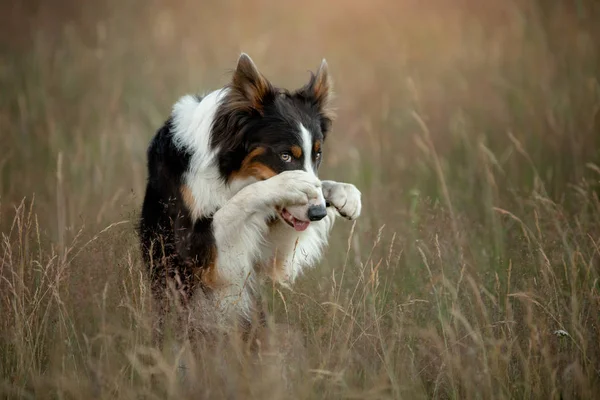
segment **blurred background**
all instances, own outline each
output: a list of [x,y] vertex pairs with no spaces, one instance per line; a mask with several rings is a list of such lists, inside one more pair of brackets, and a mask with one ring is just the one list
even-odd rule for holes
[[[595,2],[573,1],[510,1],[506,2],[452,1],[343,1],[291,3],[263,1],[225,1],[210,3],[191,1],[157,2],[115,1],[91,2],[58,1],[6,2],[2,7],[2,112],[0,121],[3,147],[1,178],[3,208],[35,193],[47,226],[55,226],[57,161],[62,152],[62,190],[67,194],[64,224],[73,228],[83,219],[93,222],[119,217],[123,204],[139,205],[145,178],[145,149],[155,131],[168,116],[172,105],[182,94],[207,92],[227,83],[240,51],[248,52],[268,79],[283,87],[299,87],[326,57],[334,80],[338,115],[324,167],[324,177],[344,171],[364,189],[367,211],[387,209],[386,219],[402,213],[402,200],[416,190],[436,197],[437,178],[422,142],[424,124],[437,153],[447,165],[451,187],[455,185],[466,200],[483,194],[478,186],[482,171],[473,168],[472,149],[484,146],[492,152],[503,179],[515,186],[532,184],[531,167],[512,148],[509,132],[525,146],[548,190],[561,194],[567,182],[576,182],[586,174],[585,162],[598,160],[598,12]],[[362,225],[377,227],[385,222],[368,211]],[[391,198],[399,201],[389,208]]]
[[[307,342],[311,368],[331,372],[312,382],[322,396],[342,396],[348,390],[374,397],[430,396],[503,398],[515,393],[535,398],[568,393],[585,397],[599,387],[598,296],[600,225],[600,2],[580,0],[527,0],[489,1],[465,0],[279,1],[57,1],[4,1],[0,6],[0,223],[3,242],[3,308],[4,390],[36,394],[38,378],[52,370],[59,376],[78,376],[127,362],[96,350],[83,339],[107,328],[100,311],[110,309],[109,325],[123,328],[132,317],[118,307],[124,302],[144,316],[147,297],[138,275],[141,270],[134,227],[143,196],[147,145],[180,95],[212,91],[228,82],[240,51],[248,53],[266,77],[279,87],[300,88],[326,57],[334,83],[337,118],[326,146],[321,177],[355,183],[363,193],[363,214],[355,226],[340,220],[322,266],[301,278],[294,293],[272,295],[269,304],[275,317],[299,326]],[[351,331],[338,349],[326,332]],[[558,329],[568,332],[572,340],[553,343]],[[326,307],[325,302],[336,302],[346,314]],[[80,349],[70,353],[56,338]],[[44,383],[59,392],[69,385]],[[312,308],[303,295],[321,302]],[[43,297],[42,287],[57,295]],[[311,388],[297,397],[312,397]],[[108,386],[125,378],[117,374]]]

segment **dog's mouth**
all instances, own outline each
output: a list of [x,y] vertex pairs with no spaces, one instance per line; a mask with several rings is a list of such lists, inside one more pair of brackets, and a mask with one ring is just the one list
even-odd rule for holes
[[311,221],[303,221],[293,216],[287,209],[283,208],[283,209],[279,210],[279,215],[282,220],[299,232],[303,231],[307,229]]

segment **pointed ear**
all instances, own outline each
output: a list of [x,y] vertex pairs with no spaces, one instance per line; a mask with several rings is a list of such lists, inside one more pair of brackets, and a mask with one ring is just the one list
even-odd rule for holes
[[316,74],[311,80],[309,86],[312,93],[319,104],[322,108],[326,108],[329,104],[330,99],[331,95],[332,83],[329,75],[327,61],[323,59],[319,68]]
[[273,93],[273,87],[259,71],[254,63],[247,54],[242,53],[239,58],[232,80],[231,87],[239,97],[237,105],[241,107],[249,107],[261,112],[263,107],[264,101],[267,97]]
[[335,117],[335,113],[331,105],[331,100],[333,96],[332,86],[332,82],[329,75],[327,62],[324,58],[316,74],[311,73],[311,77],[309,83],[294,93],[298,96],[317,107],[321,118],[321,128],[324,135],[328,132]]
[[323,59],[319,68],[316,74],[312,74],[309,83],[298,91],[298,93],[314,102],[319,109],[322,116],[330,122],[334,117],[334,113],[330,103],[333,96],[332,83],[328,70],[327,60]]

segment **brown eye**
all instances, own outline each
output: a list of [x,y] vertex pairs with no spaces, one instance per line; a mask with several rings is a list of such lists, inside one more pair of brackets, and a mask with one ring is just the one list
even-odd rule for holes
[[280,156],[281,160],[287,163],[291,162],[292,161],[292,157],[290,153],[284,152],[285,153],[281,153]]
[[320,160],[322,156],[322,152],[320,151],[316,153],[315,158],[318,162]]

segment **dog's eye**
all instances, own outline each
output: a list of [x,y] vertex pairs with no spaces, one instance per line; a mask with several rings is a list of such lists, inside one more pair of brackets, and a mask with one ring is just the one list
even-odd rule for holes
[[290,153],[286,152],[282,153],[280,155],[281,160],[287,163],[291,162],[292,160],[292,155]]
[[320,151],[316,153],[315,157],[318,162],[320,160],[322,156],[322,152]]

